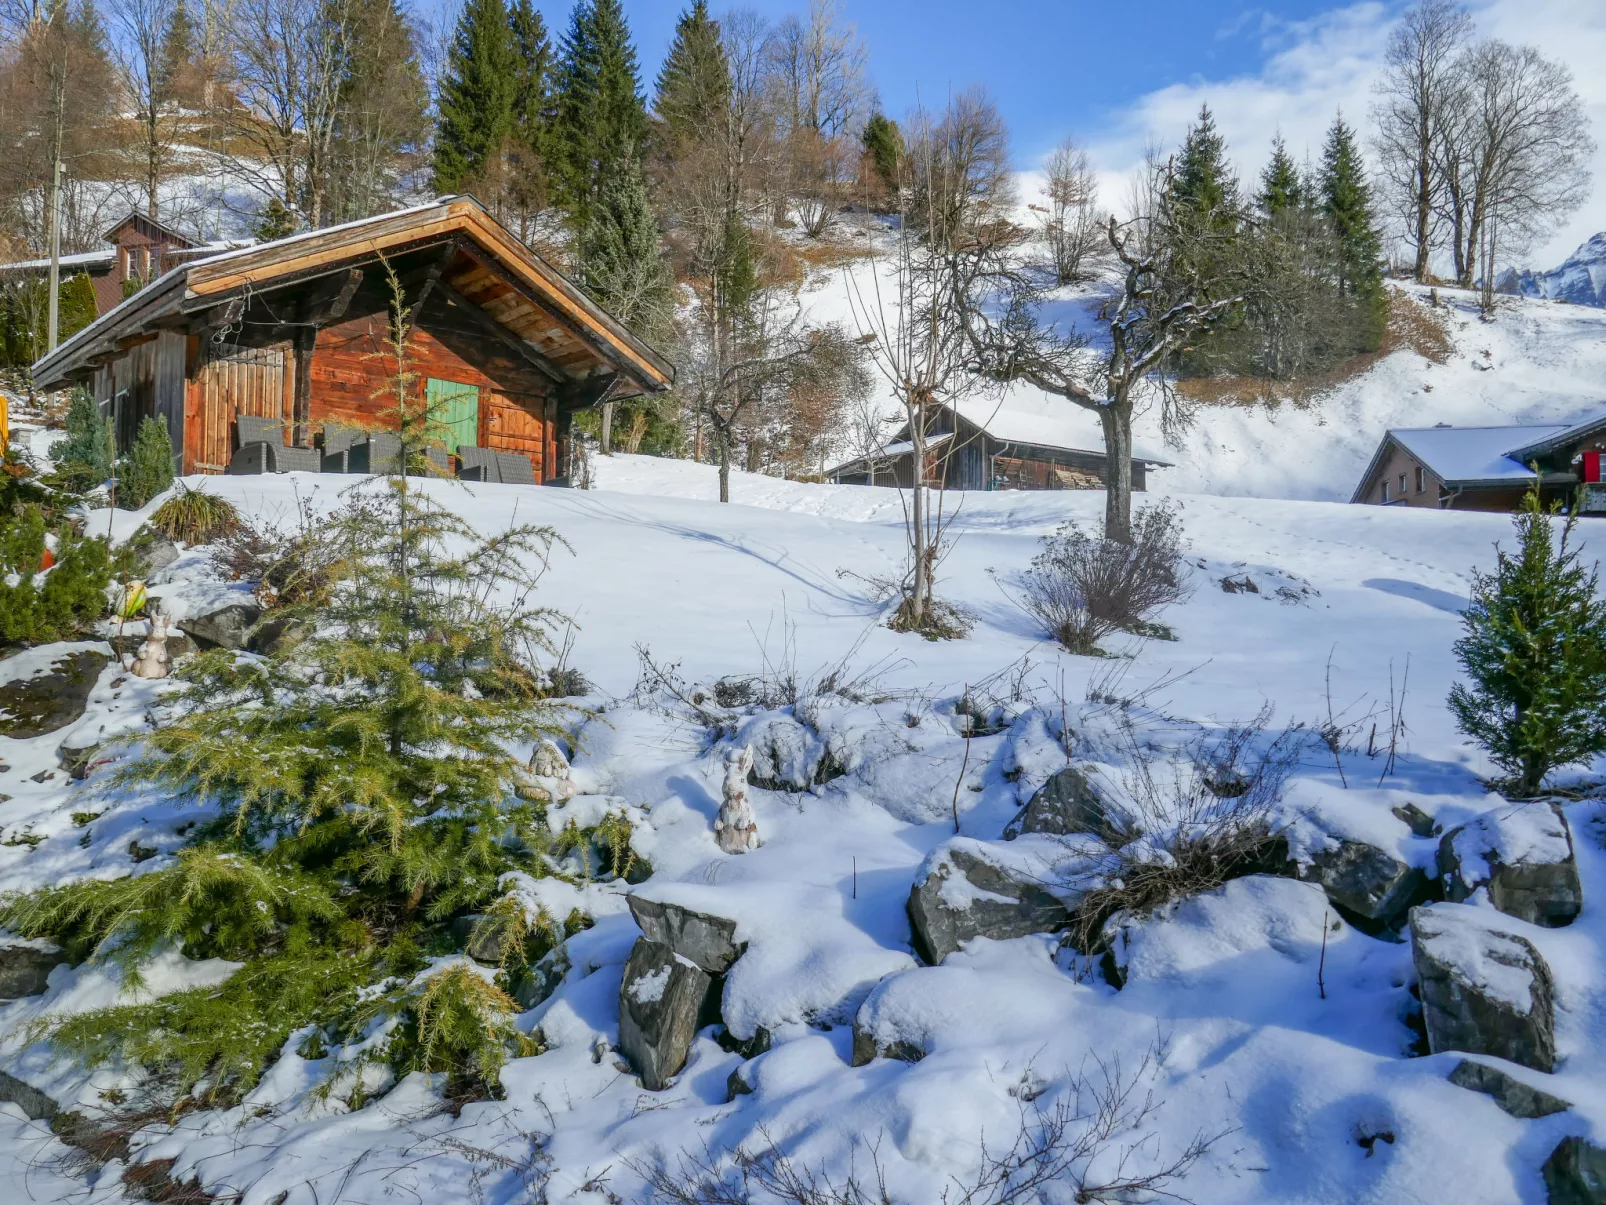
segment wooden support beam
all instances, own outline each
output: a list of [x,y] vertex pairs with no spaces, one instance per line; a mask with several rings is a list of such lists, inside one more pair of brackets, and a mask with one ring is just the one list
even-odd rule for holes
[[434,286],[450,303],[488,334],[513,350],[555,384],[562,386],[569,384],[570,380],[558,366],[549,361],[532,346],[497,322],[442,278]]
[[353,267],[344,271],[331,274],[303,299],[301,310],[301,321],[317,326],[337,321],[344,316],[356,291],[363,281],[364,274],[361,269]]
[[310,326],[303,326],[296,329],[294,341],[293,443],[298,447],[310,447],[310,416],[311,370],[316,341],[316,329]]
[[617,358],[612,348],[605,345],[594,332],[556,307],[531,294],[529,286],[508,270],[494,257],[481,249],[471,241],[466,241],[462,249],[478,266],[512,289],[580,341],[603,363],[613,367]]
[[454,239],[445,244],[441,252],[423,273],[419,282],[419,291],[407,313],[406,324],[409,330],[415,328],[424,305],[433,290],[440,281],[446,269],[457,254],[459,247],[459,240]]

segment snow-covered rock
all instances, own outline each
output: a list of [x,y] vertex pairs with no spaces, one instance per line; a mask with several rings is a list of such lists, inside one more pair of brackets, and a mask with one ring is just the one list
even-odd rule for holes
[[1571,924],[1582,909],[1582,890],[1569,824],[1559,806],[1544,801],[1512,804],[1485,814],[1445,834],[1439,845],[1438,859],[1446,899],[1458,902],[1468,899],[1481,888],[1487,888],[1489,899],[1499,911],[1531,923],[1553,928]]
[[648,940],[663,945],[709,974],[724,974],[743,952],[746,945],[735,940],[736,921],[671,902],[652,899],[640,894],[633,894],[627,898],[630,911]]
[[261,609],[252,603],[232,602],[213,611],[186,616],[181,622],[184,632],[203,646],[230,649],[245,649],[253,628],[261,617]]
[[82,717],[89,697],[111,656],[105,644],[76,642],[38,646],[0,661],[0,735],[19,740],[41,736],[64,728]]
[[685,1064],[711,982],[707,973],[663,944],[644,938],[638,940],[626,965],[620,989],[619,1048],[640,1076],[644,1087],[655,1092],[664,1089]]
[[1535,947],[1523,937],[1490,926],[1487,912],[1467,905],[1445,903],[1415,908],[1409,917],[1412,949],[1430,1050],[1436,1053],[1449,1050],[1500,1057],[1540,1071],[1553,1071],[1556,1059],[1554,1004],[1555,991],[1550,969]]
[[1412,907],[1425,901],[1432,887],[1424,870],[1402,861],[1385,850],[1361,841],[1335,838],[1330,845],[1311,853],[1308,863],[1299,869],[1301,879],[1320,885],[1334,905],[1347,911],[1360,923],[1377,931],[1394,928]]
[[735,739],[737,746],[746,745],[754,755],[748,781],[763,789],[800,792],[808,790],[822,779],[822,767],[826,762],[826,744],[816,733],[792,715],[780,712],[769,712],[756,717],[743,726]]
[[1021,842],[1005,846],[958,837],[942,845],[928,857],[910,892],[908,910],[916,949],[926,961],[935,965],[973,938],[1007,939],[1055,931],[1068,925],[1071,914],[1066,902],[1043,886],[1054,874],[1052,854],[1058,851],[1045,844]]
[[0,1001],[41,994],[47,990],[50,972],[57,966],[68,961],[66,954],[48,941],[13,939],[0,944]]
[[1056,835],[1091,834],[1118,844],[1122,837],[1129,834],[1131,826],[1105,803],[1085,771],[1075,766],[1067,766],[1054,773],[1032,797],[1005,829],[1004,837],[1011,840],[1022,834],[1033,833]]
[[1543,1166],[1543,1176],[1547,1191],[1548,1205],[1602,1205],[1606,1200],[1606,1150],[1578,1136],[1570,1136],[1558,1144]]
[[1548,1092],[1525,1083],[1502,1069],[1472,1060],[1461,1060],[1449,1075],[1449,1082],[1465,1089],[1487,1095],[1508,1115],[1523,1119],[1533,1119],[1564,1111],[1571,1107],[1570,1103]]

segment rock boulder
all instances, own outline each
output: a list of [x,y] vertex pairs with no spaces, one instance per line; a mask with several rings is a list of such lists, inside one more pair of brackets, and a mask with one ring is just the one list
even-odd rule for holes
[[1390,852],[1358,840],[1334,838],[1326,849],[1312,851],[1306,864],[1299,867],[1298,878],[1321,886],[1331,901],[1347,913],[1357,926],[1374,933],[1399,927],[1409,910],[1429,898],[1433,887],[1425,872],[1404,862]]
[[712,980],[706,972],[661,943],[643,937],[636,942],[626,966],[620,994],[619,1048],[637,1071],[647,1090],[663,1090],[684,1066]]
[[1571,923],[1582,909],[1582,890],[1568,822],[1559,807],[1545,801],[1502,806],[1444,835],[1439,847],[1438,862],[1447,900],[1464,901],[1481,887],[1486,887],[1491,901],[1501,912],[1544,927],[1560,927]]
[[88,699],[110,657],[105,653],[88,649],[80,649],[61,656],[31,675],[17,677],[0,685],[0,735],[18,739],[28,739],[59,730],[81,718],[86,708]]
[[1073,766],[1066,766],[1048,779],[1004,830],[1004,838],[1010,841],[1023,834],[1038,833],[1060,836],[1076,834],[1092,834],[1119,844],[1129,834],[1123,820],[1108,809],[1085,773]]
[[1520,1119],[1533,1119],[1564,1111],[1571,1107],[1570,1103],[1542,1090],[1530,1086],[1498,1068],[1470,1060],[1461,1060],[1447,1078],[1455,1085],[1490,1096],[1505,1113]]
[[973,937],[1007,939],[1059,930],[1071,921],[1067,905],[1026,874],[998,858],[991,857],[985,843],[958,838],[939,848],[928,860],[912,888],[907,905],[916,950],[924,960],[935,965]]
[[41,994],[47,990],[49,973],[56,967],[68,961],[66,954],[58,949],[45,943],[0,944],[0,1001]]
[[1410,937],[1430,1050],[1492,1055],[1547,1073],[1555,1066],[1554,987],[1549,967],[1532,944],[1522,937],[1491,927],[1480,910],[1455,903],[1414,908],[1410,915]]
[[261,617],[261,609],[252,603],[230,603],[206,614],[191,616],[179,621],[183,631],[204,648],[246,649],[252,630]]
[[1573,1136],[1565,1139],[1557,1146],[1543,1166],[1543,1177],[1546,1185],[1548,1205],[1606,1205],[1606,1151],[1580,1137]]
[[676,904],[660,902],[632,894],[627,901],[634,918],[648,940],[666,947],[710,975],[723,974],[745,949],[745,944],[735,939],[736,922],[732,919],[698,911]]

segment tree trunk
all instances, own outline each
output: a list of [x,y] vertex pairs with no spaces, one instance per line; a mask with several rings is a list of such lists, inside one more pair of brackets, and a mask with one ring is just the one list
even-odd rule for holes
[[1130,410],[1122,399],[1099,409],[1106,451],[1106,499],[1105,538],[1123,543],[1131,543],[1132,492]]
[[731,469],[730,450],[730,440],[725,434],[716,430],[715,437],[719,458],[719,501],[727,504],[730,500],[730,473]]
[[1415,255],[1413,278],[1418,285],[1426,283],[1430,270],[1430,236],[1432,217],[1432,169],[1428,131],[1424,129],[1418,133],[1421,140],[1417,169],[1417,193],[1414,219]]
[[913,572],[909,602],[909,618],[911,625],[918,629],[924,621],[927,605],[931,595],[931,558],[928,548],[925,466],[926,444],[923,406],[917,401],[909,409],[912,450],[913,484],[910,543]]

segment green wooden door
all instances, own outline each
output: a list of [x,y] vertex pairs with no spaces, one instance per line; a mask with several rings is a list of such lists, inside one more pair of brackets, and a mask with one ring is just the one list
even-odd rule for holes
[[431,378],[427,382],[427,402],[431,415],[446,425],[446,448],[449,453],[455,453],[460,445],[476,446],[478,442],[479,404],[479,387],[472,385]]

